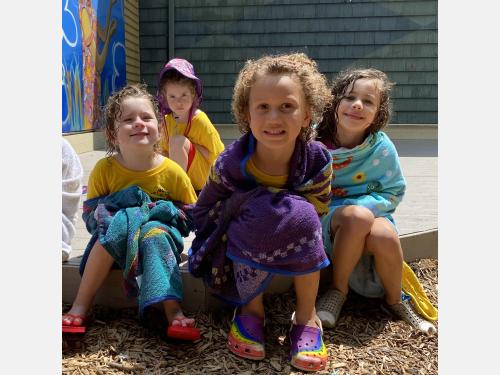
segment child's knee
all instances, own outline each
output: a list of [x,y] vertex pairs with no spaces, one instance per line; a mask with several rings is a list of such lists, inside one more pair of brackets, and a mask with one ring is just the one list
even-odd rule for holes
[[367,234],[371,231],[375,218],[372,212],[368,209],[364,207],[360,206],[350,205],[352,206],[346,206],[342,211],[339,218],[332,217],[332,227],[335,220],[338,220],[341,227],[347,229],[354,231],[357,233]]
[[386,227],[374,227],[367,238],[366,244],[369,251],[371,253],[376,257],[378,256],[393,257],[402,258],[402,252],[399,238],[397,233],[393,230],[391,230]]
[[99,240],[100,239],[97,239],[94,244],[92,248],[92,251],[97,251],[101,253],[101,252],[106,253],[106,251],[105,249]]
[[170,149],[181,150],[187,152],[189,151],[190,143],[189,139],[187,138],[183,135],[176,135],[172,137],[171,137],[169,141],[169,145]]

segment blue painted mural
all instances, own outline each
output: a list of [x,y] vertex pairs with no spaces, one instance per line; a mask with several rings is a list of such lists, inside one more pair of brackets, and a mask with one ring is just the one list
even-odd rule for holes
[[97,129],[100,125],[100,109],[105,103],[111,93],[124,86],[126,82],[125,39],[123,8],[123,0],[62,0],[62,7],[62,133]]

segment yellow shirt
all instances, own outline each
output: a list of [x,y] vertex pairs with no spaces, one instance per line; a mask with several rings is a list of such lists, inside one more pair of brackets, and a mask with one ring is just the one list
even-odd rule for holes
[[136,185],[146,192],[153,200],[167,200],[178,201],[188,204],[196,202],[196,195],[188,177],[179,165],[166,157],[162,163],[155,168],[145,171],[140,172],[130,170],[119,164],[114,157],[105,157],[97,162],[89,177],[87,193],[87,199],[89,199],[113,193],[121,190],[129,186]]
[[[279,189],[284,187],[287,181],[288,175],[276,176],[269,175],[265,173],[258,169],[250,157],[246,165],[246,171],[254,177],[258,184],[263,185],[261,186],[271,187]],[[305,198],[314,206],[316,211],[318,215],[322,215],[328,212],[328,205],[322,202],[313,194],[304,194],[304,198]],[[330,184],[324,189],[326,190],[330,189]],[[323,191],[319,194],[323,194],[326,192]]]
[[170,148],[168,146],[169,138],[175,135],[185,135],[193,144],[197,144],[203,146],[208,150],[209,154],[207,160],[197,149],[193,160],[187,173],[192,183],[195,190],[200,190],[205,184],[208,179],[210,169],[220,153],[224,150],[224,146],[217,131],[206,114],[200,110],[192,119],[191,124],[186,134],[187,123],[177,123],[172,114],[165,115],[166,133],[165,140],[162,145],[162,148],[167,155]]
[[268,187],[283,188],[287,181],[288,175],[276,176],[269,175],[265,173],[258,169],[250,157],[246,166],[246,171],[254,177],[258,184],[264,186]]

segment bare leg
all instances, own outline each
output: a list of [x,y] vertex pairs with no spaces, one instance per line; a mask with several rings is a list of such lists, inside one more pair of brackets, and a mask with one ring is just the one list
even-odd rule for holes
[[384,218],[376,218],[370,233],[367,238],[366,244],[368,253],[371,253],[374,257],[374,263],[375,269],[381,281],[385,291],[385,300],[390,306],[401,301],[402,268],[403,262],[403,253],[398,235],[391,223]]
[[169,157],[183,168],[184,171],[187,171],[188,160],[189,150],[191,146],[191,143],[189,139],[182,135],[177,135],[170,138],[169,143]]
[[318,327],[315,321],[316,314],[315,305],[319,285],[320,275],[320,270],[312,273],[294,277],[294,285],[296,294],[297,304],[295,314],[296,323],[299,325],[305,325],[314,327]]
[[341,291],[345,296],[348,292],[348,284],[349,278],[364,251],[366,238],[370,231],[375,219],[370,210],[360,206],[346,206],[337,209],[333,215],[331,221],[331,232],[334,236],[333,249],[333,272],[332,288]]
[[[111,256],[97,240],[89,255],[76,297],[71,308],[67,313],[72,314],[81,315],[85,316],[90,308],[94,298],[98,290],[102,285],[108,275],[113,263],[113,259]],[[69,317],[62,320],[66,324],[70,324],[74,320]],[[77,325],[78,321],[74,321]]]
[[265,315],[265,312],[263,302],[263,294],[261,293],[247,304],[242,306],[241,309],[241,313],[245,315],[250,315],[258,317],[264,319]]
[[169,325],[177,326],[190,327],[194,326],[195,320],[191,318],[187,318],[183,313],[179,302],[175,300],[167,300],[162,302],[164,309]]

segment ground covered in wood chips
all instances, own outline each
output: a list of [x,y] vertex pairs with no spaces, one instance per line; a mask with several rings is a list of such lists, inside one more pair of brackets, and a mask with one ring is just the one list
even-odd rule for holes
[[[242,359],[231,354],[226,348],[226,336],[232,316],[230,309],[207,313],[197,313],[195,317],[203,337],[196,343],[186,344],[166,340],[158,328],[166,326],[160,314],[153,313],[149,319],[151,327],[144,327],[139,324],[136,309],[115,310],[98,306],[94,307],[94,320],[86,334],[78,338],[74,335],[63,337],[62,364],[63,374],[226,374],[250,375],[255,374],[303,374],[290,366],[288,358],[289,347],[286,337],[295,300],[293,290],[283,295],[265,295],[266,316],[266,359],[257,362]],[[428,336],[413,329],[407,324],[385,313],[380,307],[381,301],[368,299],[350,293],[337,325],[333,330],[325,330],[324,339],[329,355],[329,362],[326,369],[316,373],[333,375],[362,374],[438,374],[438,335]],[[437,274],[438,262],[434,259],[423,259],[409,264],[421,282],[432,303],[437,307]],[[64,312],[70,306],[63,306]]]

